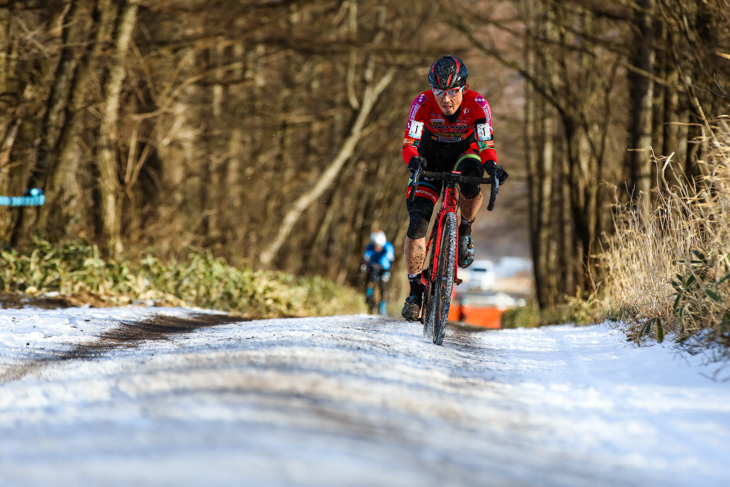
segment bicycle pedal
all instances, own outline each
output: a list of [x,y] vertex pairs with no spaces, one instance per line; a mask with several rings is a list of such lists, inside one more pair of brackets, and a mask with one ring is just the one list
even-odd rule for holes
[[458,285],[463,283],[463,280],[459,278],[458,277],[455,281],[455,284]]

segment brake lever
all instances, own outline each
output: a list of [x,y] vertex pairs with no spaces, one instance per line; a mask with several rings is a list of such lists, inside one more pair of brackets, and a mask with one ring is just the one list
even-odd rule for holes
[[491,176],[492,181],[491,182],[491,186],[490,197],[487,209],[489,211],[493,211],[496,200],[496,195],[498,194],[499,182],[498,177],[497,179],[496,173]]
[[420,177],[422,169],[420,166],[419,166],[414,173],[411,188],[411,193],[409,199],[410,203],[411,202],[415,201],[415,198]]

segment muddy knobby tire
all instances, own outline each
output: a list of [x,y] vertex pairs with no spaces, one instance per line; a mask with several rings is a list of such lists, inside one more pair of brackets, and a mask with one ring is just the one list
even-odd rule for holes
[[[436,277],[430,284],[427,294],[427,305],[424,311],[425,315],[424,328],[424,338],[438,345],[442,345],[449,313],[451,298],[455,276],[455,270],[457,250],[457,233],[456,214],[448,213],[444,220],[440,242],[433,241],[432,247],[440,245],[438,268],[434,269]],[[432,252],[436,249],[431,248]]]

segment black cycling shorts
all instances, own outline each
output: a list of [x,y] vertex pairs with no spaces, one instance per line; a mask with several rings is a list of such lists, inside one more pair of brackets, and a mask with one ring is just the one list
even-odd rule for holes
[[[435,206],[442,194],[445,182],[423,177],[419,181],[414,201],[410,200],[412,178],[410,179],[407,191],[407,208],[409,215],[409,224],[407,236],[412,239],[424,238],[428,230],[428,225]],[[453,166],[453,171],[460,171],[464,176],[483,177],[484,171],[479,155],[474,150],[468,150],[460,155]],[[479,184],[460,185],[461,194],[467,199],[473,199],[480,194],[481,188]],[[427,170],[431,170],[431,162],[427,158],[428,164]]]

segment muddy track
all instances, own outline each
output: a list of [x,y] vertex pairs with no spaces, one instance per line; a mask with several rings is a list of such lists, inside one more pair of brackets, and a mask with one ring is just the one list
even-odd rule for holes
[[98,338],[78,345],[70,350],[58,351],[49,350],[43,358],[29,360],[23,364],[0,375],[0,384],[20,379],[31,373],[53,364],[70,360],[94,360],[115,349],[127,349],[134,348],[146,341],[167,340],[170,336],[189,333],[198,329],[239,322],[250,321],[250,319],[218,314],[201,314],[191,314],[186,318],[160,315],[143,321],[133,322],[123,322],[118,326],[101,334]]
[[157,316],[144,321],[123,323],[118,327],[103,333],[96,341],[82,344],[67,352],[60,355],[55,361],[72,360],[87,360],[95,358],[111,350],[122,348],[134,348],[144,341],[165,340],[172,335],[184,334],[202,328],[245,321],[245,319],[228,315],[200,314],[195,314],[185,318],[170,316]]

